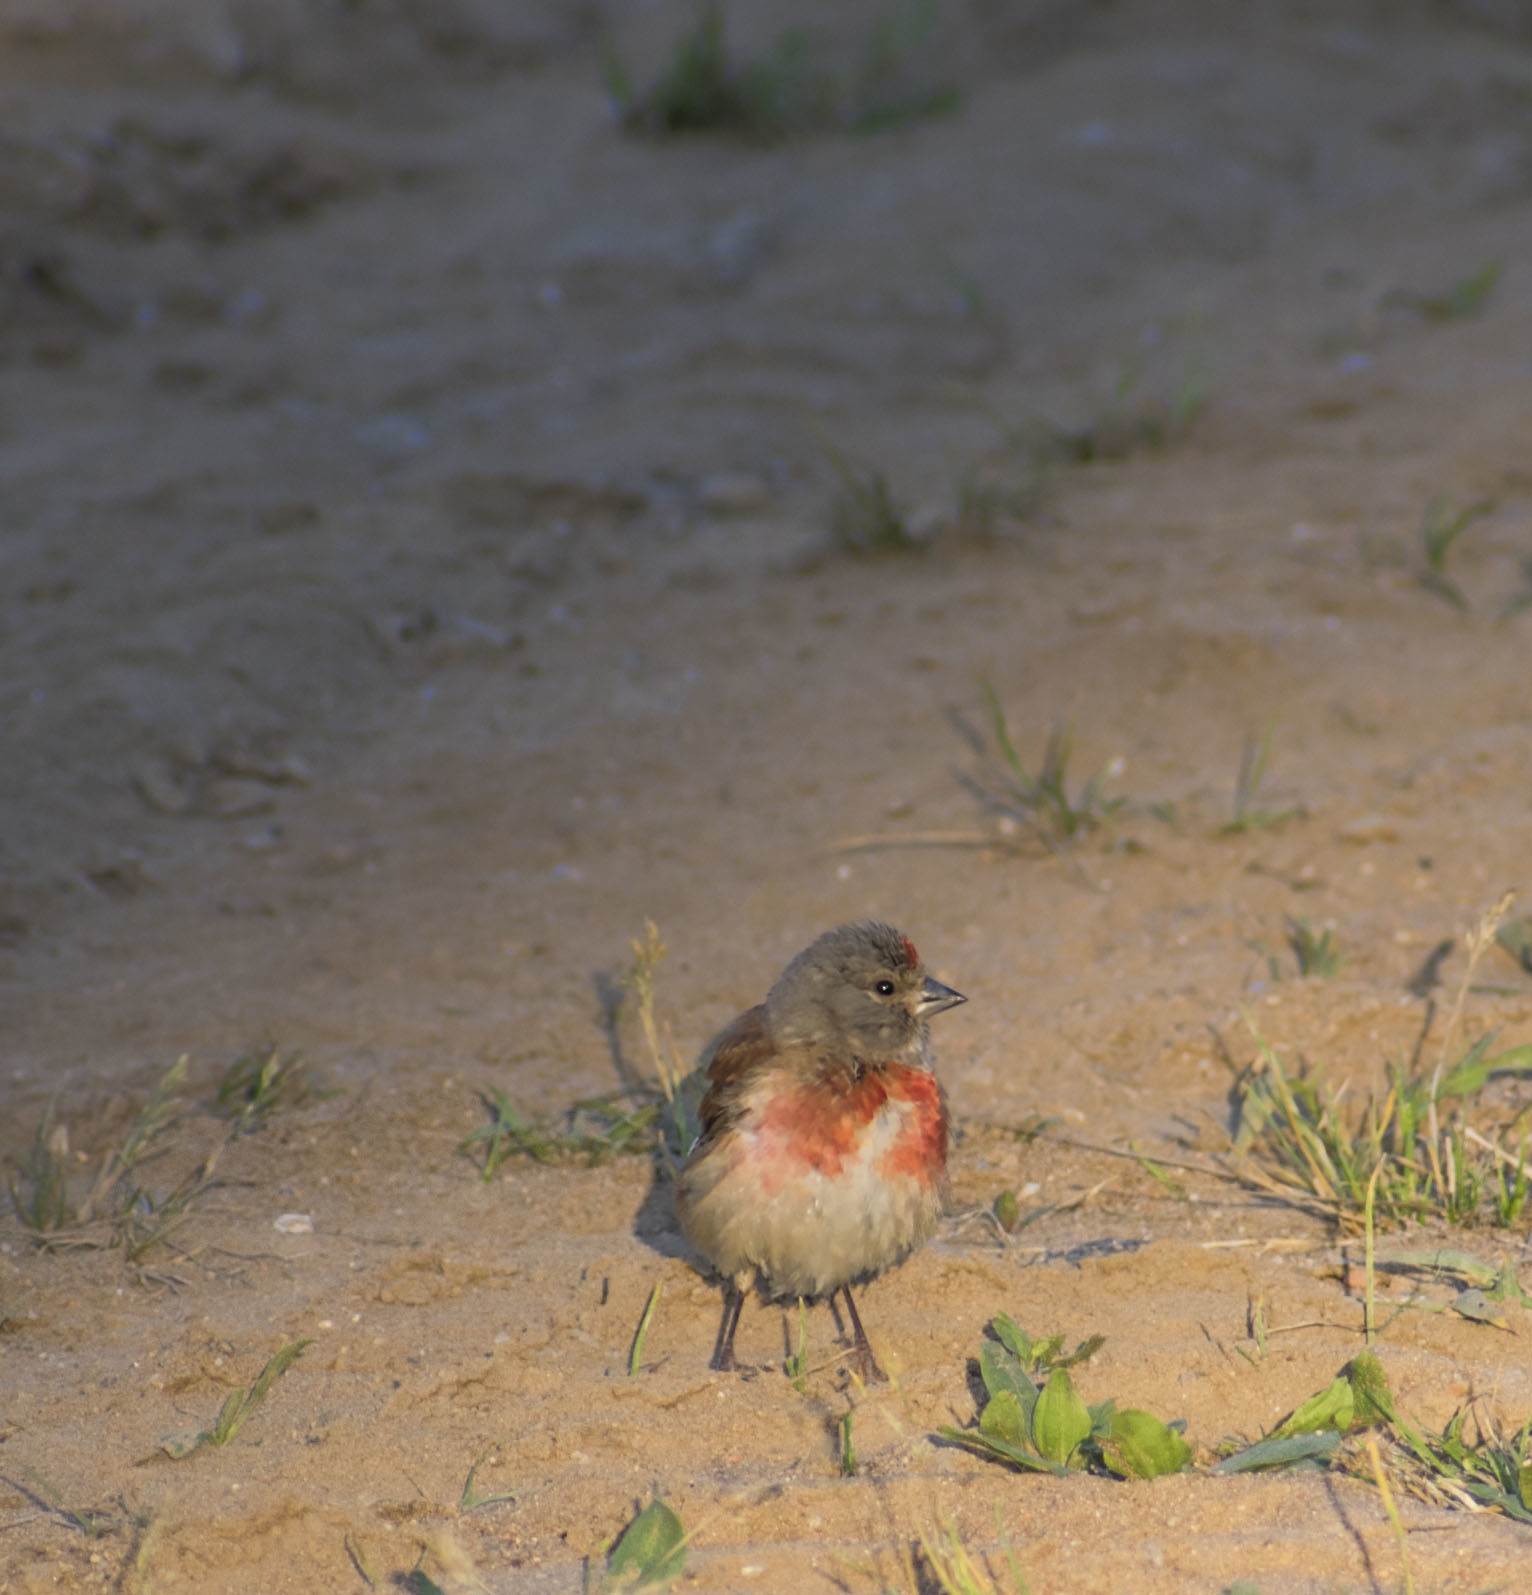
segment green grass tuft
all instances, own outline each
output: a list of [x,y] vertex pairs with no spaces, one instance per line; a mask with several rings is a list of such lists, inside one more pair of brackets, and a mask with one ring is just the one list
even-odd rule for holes
[[192,1203],[212,1186],[221,1144],[169,1191],[157,1196],[142,1182],[141,1169],[168,1150],[167,1134],[176,1117],[189,1060],[183,1055],[154,1086],[120,1144],[104,1153],[99,1171],[84,1198],[76,1203],[70,1190],[68,1128],[54,1123],[52,1105],[45,1111],[26,1159],[18,1161],[8,1183],[12,1204],[29,1238],[41,1249],[51,1251],[121,1247],[129,1261],[138,1261],[152,1246],[165,1240],[184,1219]]
[[1262,806],[1259,799],[1260,787],[1269,763],[1274,727],[1269,723],[1260,736],[1246,735],[1236,778],[1231,818],[1218,828],[1218,836],[1244,835],[1252,831],[1274,828],[1305,813],[1300,805],[1274,809]]
[[895,501],[887,477],[879,470],[862,471],[834,449],[827,451],[840,482],[829,508],[829,533],[834,546],[842,552],[861,558],[920,552],[926,545],[911,532],[906,513]]
[[987,680],[980,681],[999,763],[992,779],[980,779],[981,795],[1006,818],[1024,823],[1051,842],[1068,842],[1108,825],[1126,801],[1104,795],[1104,775],[1100,772],[1088,778],[1073,796],[1069,788],[1069,764],[1073,751],[1073,725],[1056,726],[1047,740],[1041,765],[1033,772],[1027,769],[1015,747],[1004,710],[992,685]]
[[161,1446],[172,1459],[180,1460],[205,1447],[223,1447],[233,1441],[246,1422],[263,1403],[276,1382],[296,1361],[312,1340],[302,1339],[285,1345],[267,1361],[250,1389],[237,1388],[226,1398],[212,1427],[189,1440],[168,1439]]
[[1458,583],[1447,573],[1447,561],[1452,549],[1469,525],[1492,512],[1495,506],[1492,500],[1480,500],[1453,512],[1446,499],[1439,497],[1429,502],[1421,524],[1420,537],[1425,564],[1417,573],[1419,584],[1465,614],[1471,606]]
[[311,1070],[302,1053],[295,1051],[283,1056],[274,1042],[240,1055],[231,1063],[215,1090],[214,1112],[232,1121],[231,1135],[242,1135],[260,1128],[277,1112],[331,1094],[316,1090]]
[[601,48],[601,74],[606,91],[628,131],[656,138],[718,134],[767,143],[798,135],[833,132],[870,133],[899,128],[956,111],[964,101],[960,89],[931,78],[932,40],[940,16],[936,0],[912,0],[875,26],[855,70],[843,76],[823,61],[814,31],[801,27],[789,28],[759,57],[740,61],[729,49],[725,9],[720,0],[703,0],[692,23],[677,38],[667,62],[652,85],[636,92],[625,61],[610,39]]
[[1327,929],[1317,933],[1306,919],[1299,917],[1288,917],[1286,924],[1288,944],[1294,955],[1299,976],[1303,978],[1332,978],[1339,974],[1343,964],[1342,956],[1333,942],[1331,930]]
[[1378,1227],[1392,1230],[1416,1221],[1508,1227],[1518,1222],[1527,1205],[1529,1177],[1525,1160],[1508,1155],[1468,1124],[1465,1113],[1489,1079],[1498,1075],[1532,1075],[1532,1045],[1491,1055],[1487,1037],[1474,1044],[1450,1070],[1391,1062],[1386,1091],[1352,1099],[1344,1090],[1331,1091],[1309,1072],[1290,1073],[1272,1047],[1257,1034],[1258,1057],[1239,1082],[1235,1165],[1247,1182],[1326,1215],[1345,1233],[1361,1232],[1374,1170],[1379,1170],[1373,1201]]

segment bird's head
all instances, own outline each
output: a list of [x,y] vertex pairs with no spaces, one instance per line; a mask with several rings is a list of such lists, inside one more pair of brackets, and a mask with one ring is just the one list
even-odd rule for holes
[[965,997],[929,976],[912,941],[888,924],[863,922],[841,926],[820,936],[787,966],[767,997],[767,1021],[779,1045],[816,1044],[865,1059],[923,1062],[928,1021],[933,1015],[965,1001]]

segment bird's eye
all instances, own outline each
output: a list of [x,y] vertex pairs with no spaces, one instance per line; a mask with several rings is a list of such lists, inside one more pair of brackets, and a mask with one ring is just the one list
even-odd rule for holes
[[893,995],[896,989],[894,983],[888,980],[881,980],[876,985],[874,989],[878,995],[886,997]]

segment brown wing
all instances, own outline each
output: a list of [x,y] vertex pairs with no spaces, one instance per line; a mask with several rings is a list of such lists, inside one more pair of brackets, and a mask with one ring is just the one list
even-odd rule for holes
[[699,1117],[702,1129],[699,1145],[714,1140],[726,1130],[734,1117],[735,1104],[747,1079],[756,1068],[771,1057],[775,1049],[767,1028],[764,1005],[758,1005],[736,1018],[711,1044],[706,1069],[708,1085],[699,1107]]

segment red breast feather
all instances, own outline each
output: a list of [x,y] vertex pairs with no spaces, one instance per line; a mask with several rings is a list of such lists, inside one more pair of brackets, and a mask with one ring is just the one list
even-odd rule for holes
[[678,1204],[686,1236],[720,1271],[744,1284],[757,1272],[773,1295],[819,1296],[895,1265],[930,1236],[940,1216],[946,1189],[947,1114],[939,1082],[924,1068],[895,1063],[866,1065],[857,1073],[822,1057],[811,1073],[771,1067],[738,1084],[727,1126],[720,1121],[681,1174]]

